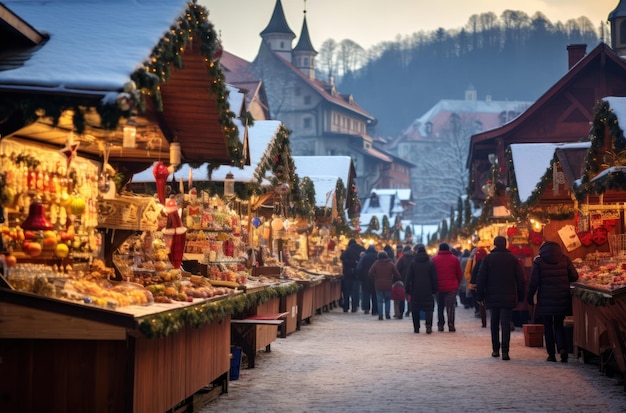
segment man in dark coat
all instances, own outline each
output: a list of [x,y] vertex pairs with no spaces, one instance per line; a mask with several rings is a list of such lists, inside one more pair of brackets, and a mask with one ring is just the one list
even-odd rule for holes
[[342,264],[343,276],[341,284],[343,301],[342,300],[343,311],[347,313],[351,305],[351,310],[353,313],[358,311],[360,296],[361,285],[356,275],[356,267],[359,261],[361,252],[366,250],[365,248],[358,244],[355,239],[350,239],[346,250],[341,253],[340,258]]
[[578,280],[578,274],[570,258],[562,252],[560,245],[555,242],[547,241],[540,247],[538,256],[534,259],[527,297],[527,303],[533,307],[535,295],[537,292],[537,302],[535,314],[541,316],[544,326],[544,334],[546,342],[546,348],[548,355],[547,361],[555,362],[555,344],[561,358],[561,362],[568,362],[568,353],[565,342],[564,319],[566,315],[572,314],[570,283]]
[[369,314],[371,308],[371,315],[378,315],[377,301],[373,281],[368,275],[368,273],[372,265],[377,259],[378,254],[375,246],[370,245],[365,252],[365,253],[360,259],[356,269],[357,276],[361,282],[362,291],[361,304],[365,314]]
[[[402,282],[406,287],[407,274],[409,266],[414,257],[414,255],[410,246],[406,244],[402,250],[399,258],[396,263],[396,267],[400,273]],[[405,309],[405,300],[401,300],[399,308],[399,314],[398,318],[402,320],[402,314]],[[407,311],[405,315],[408,316],[410,311],[407,305],[406,309]]]
[[392,260],[384,250],[377,253],[377,260],[373,263],[368,272],[368,276],[373,280],[377,301],[377,305],[379,316],[379,320],[383,320],[383,311],[386,319],[391,319],[391,311],[390,307],[391,301],[391,291],[394,282],[400,280],[401,276]]
[[407,273],[406,290],[411,298],[411,307],[414,333],[419,333],[420,325],[420,311],[424,311],[425,316],[426,334],[432,334],[432,328],[435,297],[438,290],[438,282],[436,266],[429,258],[423,245],[417,245],[415,256],[411,262]]
[[[520,262],[506,247],[506,237],[497,236],[493,239],[495,248],[482,260],[479,269],[476,290],[477,301],[484,304],[490,311],[491,318],[490,322],[492,346],[492,357],[499,357],[501,348],[503,360],[510,360],[509,353],[512,316],[513,308],[524,299],[524,281],[523,270]],[[502,330],[502,339],[500,343],[500,326]]]

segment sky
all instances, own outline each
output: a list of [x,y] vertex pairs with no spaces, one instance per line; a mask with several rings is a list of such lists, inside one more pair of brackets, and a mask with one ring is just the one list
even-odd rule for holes
[[[607,20],[608,14],[619,4],[618,0],[385,0],[307,0],[306,5],[309,31],[314,48],[318,50],[323,41],[331,38],[337,41],[351,39],[366,49],[384,41],[393,41],[397,35],[403,36],[422,31],[431,31],[439,28],[450,29],[461,29],[472,15],[493,11],[498,17],[506,9],[524,11],[530,16],[539,10],[552,22],[565,21],[583,16],[588,17],[596,27]],[[256,56],[261,40],[259,34],[269,22],[276,0],[198,0],[199,4],[204,5],[209,11],[209,19],[221,35],[224,48],[229,52],[250,61]],[[299,37],[302,25],[305,0],[281,0],[287,21],[292,31]]]

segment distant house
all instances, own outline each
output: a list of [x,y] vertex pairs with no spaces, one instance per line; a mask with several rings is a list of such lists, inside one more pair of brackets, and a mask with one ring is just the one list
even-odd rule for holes
[[263,83],[256,75],[253,67],[251,63],[226,51],[224,51],[220,59],[220,64],[226,80],[226,83],[241,90],[245,95],[247,110],[255,120],[266,120],[270,119],[269,108],[267,97]]
[[465,166],[466,156],[470,138],[472,134],[499,127],[514,119],[530,106],[532,102],[501,100],[494,100],[489,96],[479,101],[476,89],[470,85],[466,91],[464,100],[445,99],[441,100],[404,130],[398,138],[390,142],[386,147],[389,151],[416,165],[411,170],[411,188],[417,201],[414,210],[414,221],[421,224],[440,222],[443,217],[449,216],[450,206],[456,207],[458,198],[466,193],[467,177]]
[[[395,185],[408,186],[411,163],[385,151],[381,141],[367,134],[368,128],[376,123],[376,118],[357,104],[351,95],[341,94],[336,88],[332,79],[327,82],[316,78],[315,59],[317,52],[313,47],[309,34],[307,20],[305,14],[298,43],[292,48],[292,43],[296,36],[287,23],[281,1],[277,0],[270,20],[266,28],[260,33],[262,40],[258,53],[252,64],[267,93],[270,117],[281,120],[292,132],[289,140],[294,156],[351,156],[356,169],[356,183],[359,193],[369,193],[371,189]],[[322,170],[328,165],[318,165]]]

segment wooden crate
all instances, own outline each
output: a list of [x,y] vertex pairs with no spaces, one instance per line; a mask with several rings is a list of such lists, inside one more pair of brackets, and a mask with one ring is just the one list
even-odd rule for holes
[[525,346],[530,347],[543,347],[543,343],[544,327],[542,324],[524,324],[523,329],[525,342]]

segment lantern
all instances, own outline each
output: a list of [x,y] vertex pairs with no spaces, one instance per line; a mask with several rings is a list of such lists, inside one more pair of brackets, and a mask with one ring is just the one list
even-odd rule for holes
[[170,164],[176,166],[181,164],[181,148],[180,143],[176,142],[172,142],[170,145],[169,149],[170,157]]
[[135,148],[136,144],[136,127],[135,122],[132,117],[126,124],[123,129],[123,145],[122,143],[123,148]]
[[235,197],[235,193],[234,189],[235,181],[234,176],[230,171],[226,176],[224,180],[224,197],[229,198]]

